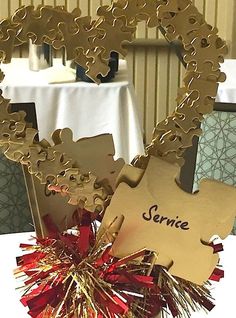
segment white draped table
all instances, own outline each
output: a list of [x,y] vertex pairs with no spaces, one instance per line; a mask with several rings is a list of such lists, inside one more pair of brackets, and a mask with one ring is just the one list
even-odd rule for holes
[[[120,59],[120,69],[115,78],[112,82],[99,85],[93,83],[75,82],[75,71],[71,69],[59,65],[60,60],[54,60],[54,67],[38,72],[29,71],[28,59],[13,59],[10,64],[1,65],[2,70],[5,72],[6,76],[0,86],[3,92],[4,98],[10,98],[12,103],[20,103],[35,102],[40,139],[46,138],[48,140],[54,130],[68,127],[72,129],[74,136],[74,140],[81,138],[107,133],[112,133],[116,151],[116,158],[123,157],[126,162],[130,162],[137,154],[142,154],[144,150],[143,145],[143,138],[137,111],[133,84],[129,81],[126,61]],[[60,81],[63,77],[68,83],[54,83]]]
[[236,59],[226,59],[224,63],[222,64],[221,69],[226,75],[227,77],[226,81],[222,83],[220,83],[219,87],[216,101],[224,103],[236,103]]
[[[0,317],[7,318],[29,318],[27,311],[19,301],[20,295],[19,291],[15,291],[15,287],[20,285],[15,280],[13,276],[13,269],[16,268],[16,256],[22,255],[19,246],[20,243],[26,243],[33,233],[18,233],[14,234],[0,235],[0,313]],[[191,318],[210,318],[235,317],[235,297],[236,275],[236,236],[229,236],[224,242],[224,252],[221,253],[221,262],[225,271],[225,278],[220,281],[219,283],[213,284],[212,294],[215,298],[216,307],[208,314],[203,311],[192,314]],[[198,265],[196,263],[196,271]]]

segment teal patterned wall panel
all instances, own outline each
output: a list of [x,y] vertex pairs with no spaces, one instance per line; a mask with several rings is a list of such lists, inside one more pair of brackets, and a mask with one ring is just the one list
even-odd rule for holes
[[[204,178],[219,180],[228,184],[236,186],[236,112],[222,112],[218,111],[206,116],[204,123],[202,125],[203,133],[199,140],[194,185],[193,191],[196,191],[199,187],[199,181]],[[236,222],[232,233],[236,234]]]
[[25,183],[23,173],[20,164],[17,164],[7,159],[1,153],[0,158],[0,234],[16,232],[32,231],[33,230],[31,214],[29,206]]

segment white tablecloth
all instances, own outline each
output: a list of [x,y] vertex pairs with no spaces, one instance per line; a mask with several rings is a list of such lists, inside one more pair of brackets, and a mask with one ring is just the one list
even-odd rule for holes
[[[21,252],[19,248],[19,243],[26,243],[31,234],[28,233],[16,234],[0,235],[0,249],[1,253],[0,260],[0,317],[9,318],[25,318],[29,317],[27,314],[27,309],[19,302],[20,294],[15,288],[17,284],[13,276],[12,272],[16,265],[15,257],[21,255]],[[218,283],[214,284],[212,294],[215,298],[216,307],[208,314],[207,314],[202,311],[192,314],[191,318],[220,318],[224,317],[231,318],[235,317],[235,299],[236,277],[236,236],[229,236],[224,242],[224,252],[221,253],[221,262],[225,271],[225,278]],[[197,269],[197,263],[196,265],[196,271]]]
[[40,135],[40,139],[46,138],[48,141],[53,130],[68,127],[72,129],[74,134],[74,140],[84,137],[88,137],[100,134],[111,133],[113,136],[116,152],[116,158],[123,157],[127,163],[130,161],[138,154],[143,154],[143,139],[136,107],[134,89],[128,78],[126,61],[120,60],[120,69],[115,79],[110,83],[104,83],[99,86],[93,83],[77,82],[48,84],[48,81],[52,81],[52,78],[59,77],[63,74],[73,80],[76,77],[72,70],[58,65],[58,60],[54,61],[55,67],[38,72],[29,72],[28,59],[13,59],[11,64],[1,66],[6,76],[0,87],[3,91],[4,98],[10,98],[13,103],[35,102]]
[[220,83],[218,91],[217,99],[215,99],[219,102],[230,103],[236,103],[236,59],[226,59],[224,63],[222,64],[221,69],[226,75],[227,77],[226,81],[224,83]]

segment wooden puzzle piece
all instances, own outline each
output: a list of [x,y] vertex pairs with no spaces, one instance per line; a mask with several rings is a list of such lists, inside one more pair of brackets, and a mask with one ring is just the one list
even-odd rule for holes
[[97,14],[100,18],[101,16],[105,22],[111,25],[113,25],[115,19],[116,19],[113,14],[114,5],[103,5],[105,6],[100,6],[97,10]]
[[217,35],[218,31],[219,30],[215,27],[213,27],[205,22],[203,22],[197,30],[194,30],[185,35],[185,43],[183,43],[186,50],[188,50],[192,48],[192,46],[191,44],[193,40],[199,36],[203,37],[201,38],[206,38],[210,35]]
[[9,159],[13,161],[19,162],[23,156],[28,156],[29,152],[29,148],[34,145],[39,148],[40,151],[41,147],[39,145],[35,144],[35,137],[38,133],[38,131],[32,128],[26,128],[24,137],[19,137],[17,138],[17,142],[11,143],[9,143],[8,147],[4,152],[5,156]]
[[73,33],[73,30],[77,29],[77,26],[75,21],[76,19],[77,18],[81,16],[81,11],[78,7],[74,9],[71,13],[67,11],[65,7],[62,6],[56,7],[47,6],[42,8],[43,11],[48,13],[52,15],[47,25],[50,31],[51,30],[57,31],[58,29],[58,24],[60,23],[64,23],[67,25],[68,29],[72,31]]
[[122,7],[117,7],[113,9],[113,15],[118,18],[121,17],[125,17],[126,21],[126,25],[132,25],[137,23],[137,15],[140,14],[140,10],[145,4],[145,0],[135,0],[131,1],[125,0],[127,1],[122,1]]
[[180,36],[182,40],[183,44],[187,45],[190,44],[189,39],[189,34],[199,29],[204,20],[202,14],[200,14],[195,6],[191,5],[189,5],[183,10],[177,12],[179,13],[169,17],[164,17],[161,21],[161,25],[166,29],[166,33],[165,38],[166,36],[167,40],[172,41]]
[[192,4],[191,0],[166,0],[164,4],[159,6],[158,9],[158,17],[162,19],[164,18],[168,18],[171,16],[175,15],[181,11],[185,9],[190,5]]
[[50,186],[49,189],[60,193],[64,196],[69,195],[70,197],[69,203],[73,205],[79,205],[79,207],[87,210],[91,212],[102,212],[104,209],[108,198],[108,194],[104,188],[100,186],[97,182],[97,177],[90,173],[86,174],[86,175],[78,173],[78,168],[67,168],[63,174],[57,176],[56,186]]
[[79,185],[81,185],[82,186],[78,186],[78,182],[76,187],[70,189],[68,193],[70,197],[69,203],[73,205],[78,205],[82,208],[86,209],[91,212],[96,212],[94,211],[100,212],[103,210],[104,202],[107,196],[102,187],[97,187],[95,186],[97,177],[95,176],[90,173],[89,173],[87,177],[83,176],[84,180]]
[[192,78],[200,77],[201,79],[207,81],[220,82],[224,82],[226,79],[226,74],[220,71],[220,69],[214,69],[213,67],[213,63],[209,61],[204,63],[204,67],[202,72],[201,73],[197,73],[196,70],[196,64],[190,72],[189,69],[184,78],[184,82],[186,85],[187,88],[188,86],[188,85]]
[[138,20],[145,20],[147,24],[148,27],[151,28],[160,26],[160,21],[158,17],[157,16],[157,10],[160,5],[165,1],[161,0],[154,1],[152,0],[145,0],[145,3],[141,8],[139,12],[140,12],[137,16]]
[[19,137],[18,135],[23,132],[24,132],[26,126],[25,123],[21,122],[15,122],[17,123],[7,121],[4,121],[0,122],[0,145],[8,144],[9,143],[18,144],[22,144],[22,143],[21,139],[19,142]]
[[167,268],[170,274],[200,285],[207,281],[218,263],[218,255],[213,253],[213,248],[209,246],[212,237],[217,234],[223,239],[231,232],[236,212],[236,189],[217,181],[207,180],[202,181],[199,194],[189,194],[180,189],[173,178],[179,173],[179,168],[158,158],[151,157],[147,168],[140,183],[133,189],[124,183],[120,183],[105,214],[99,234],[100,237],[116,218],[125,218],[112,248],[112,254],[118,258],[122,258],[144,248],[155,252],[157,256],[156,263]]
[[38,179],[40,179],[41,184],[46,184],[49,179],[56,179],[57,175],[64,172],[65,170],[71,166],[71,164],[70,160],[68,160],[64,161],[64,158],[62,153],[57,151],[53,151],[53,158],[48,159],[48,157],[46,161],[39,161],[39,171],[36,175]]
[[200,73],[205,71],[204,70],[206,61],[207,62],[211,62],[212,64],[213,70],[217,70],[220,68],[220,64],[218,64],[224,62],[223,56],[228,53],[227,47],[225,43],[221,38],[216,35],[210,35],[206,38],[203,38],[200,36],[194,39],[191,44],[193,46],[194,50],[194,51],[189,52],[188,51],[184,57],[185,62],[188,63],[195,63],[196,67],[196,71]]
[[21,164],[27,165],[29,173],[31,174],[35,174],[39,173],[39,163],[46,160],[47,158],[47,153],[41,150],[43,149],[39,150],[39,147],[31,146],[29,148],[29,152],[27,156],[25,156],[20,160]]
[[92,56],[91,58],[87,56],[84,52],[83,48],[76,48],[75,52],[75,56],[74,61],[75,63],[80,65],[81,66],[86,70],[88,69],[88,67],[87,63],[89,63],[89,64],[94,62],[94,58]]
[[[21,25],[12,23],[11,19],[9,18],[10,19],[5,19],[1,21],[0,22],[0,40],[7,40],[8,36],[8,30],[14,30],[16,35]],[[15,36],[14,42],[14,46],[18,46],[22,44],[22,42],[16,37]]]
[[[189,127],[187,128],[188,132],[187,135],[184,131],[178,124],[175,120],[175,115],[171,115],[165,120],[159,123],[154,130],[153,135],[153,139],[161,139],[161,136],[166,133],[171,133],[169,134],[175,135],[181,140],[181,144],[182,144],[180,148],[181,150],[189,147],[192,145],[192,140],[194,136],[200,136],[200,135],[202,131],[200,128],[196,128],[197,126],[195,122],[187,122],[189,123]],[[180,156],[180,151],[176,151]]]
[[[206,79],[206,75],[203,73],[192,73],[189,77],[187,73],[187,75],[184,79],[184,81],[185,85],[190,93],[191,94],[197,93],[197,97],[196,99],[192,101],[192,107],[194,107],[199,114],[206,114],[212,111],[213,110],[214,100],[216,96],[219,84],[215,81],[212,81],[212,77],[207,80]],[[224,75],[220,73],[219,76],[218,80],[222,80],[224,79]]]
[[8,36],[4,39],[5,38],[0,39],[0,53],[2,53],[0,58],[0,62],[9,63],[10,63],[14,46],[16,33],[16,30],[11,30],[11,29],[6,31],[7,35]]
[[175,113],[174,120],[174,122],[184,131],[182,132],[187,133],[193,128],[197,128],[199,121],[200,123],[203,119],[203,118],[202,114],[197,112],[195,105],[195,104],[193,101],[190,105],[187,101],[183,102],[181,106],[180,105]]
[[109,24],[104,21],[102,21],[97,25],[97,29],[103,30],[104,34],[102,38],[96,38],[94,41],[95,46],[99,47],[104,48],[103,55],[104,59],[109,59],[110,57],[111,52],[115,51],[119,53],[124,56],[127,54],[127,50],[122,47],[123,42],[126,41],[131,42],[133,37],[133,28],[130,28],[130,31],[128,31],[126,26],[126,30],[124,30],[125,26],[123,21],[120,19],[116,19],[112,25]]
[[89,25],[91,21],[91,17],[84,17],[80,18],[76,18],[75,20],[77,27],[77,28],[73,34],[69,28],[68,28],[67,24],[63,22],[58,24],[59,31],[63,34],[61,40],[55,40],[51,43],[55,49],[60,49],[65,46],[67,54],[67,59],[70,60],[74,58],[75,57],[76,49],[81,48],[85,52],[93,48],[94,46],[92,41],[97,34],[97,30],[93,28],[88,28],[88,23]]
[[20,24],[21,27],[17,34],[17,38],[24,43],[28,41],[28,38],[31,38],[34,44],[42,44],[45,38],[45,37],[50,38],[56,36],[56,32],[49,29],[48,24],[54,13],[50,11],[43,7],[41,7],[37,10],[34,10],[34,6],[27,6],[19,8],[13,15],[12,18],[13,23]]
[[9,99],[5,99],[2,95],[2,91],[0,89],[0,122],[7,121],[12,122],[10,121],[17,122],[23,121],[26,115],[25,112],[22,111],[18,112],[14,112],[12,113],[9,111],[10,101]]
[[112,135],[108,134],[100,135],[95,137],[85,138],[81,139],[77,141],[73,141],[73,135],[71,130],[67,128],[68,129],[59,130],[54,133],[52,137],[55,144],[51,149],[58,152],[65,153],[69,158],[73,158],[72,166],[78,167],[82,175],[90,173],[97,177],[97,183],[104,184],[110,188],[110,193],[114,193],[112,192],[115,191],[115,185],[116,179],[121,170],[124,165],[124,160],[122,159],[114,160],[113,155],[114,157],[115,152],[113,140]]
[[147,147],[147,151],[149,155],[156,156],[154,157],[162,156],[169,153],[170,152],[178,152],[178,151],[181,147],[182,146],[181,141],[176,134],[172,134],[172,132],[168,132],[164,134],[163,134],[161,138],[157,138],[152,140],[151,144]]
[[87,69],[85,74],[95,82],[100,83],[101,81],[98,77],[98,75],[100,75],[104,77],[109,73],[110,69],[109,65],[108,67],[109,60],[104,58],[103,56],[104,48],[101,48],[97,47],[93,50],[91,50],[87,52],[87,57],[91,59],[86,63]]

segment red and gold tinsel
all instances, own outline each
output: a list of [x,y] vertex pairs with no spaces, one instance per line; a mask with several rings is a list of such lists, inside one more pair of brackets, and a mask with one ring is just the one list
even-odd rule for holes
[[[81,210],[77,227],[61,234],[48,216],[45,221],[50,234],[47,238],[41,239],[37,238],[35,244],[21,244],[22,249],[29,252],[18,258],[18,267],[15,272],[16,276],[24,277],[24,292],[20,302],[29,308],[29,315],[33,318],[98,318],[137,317],[148,318],[155,317],[162,311],[163,318],[169,311],[173,317],[190,317],[191,311],[204,308],[210,311],[214,306],[211,300],[210,293],[208,288],[209,282],[204,286],[198,286],[182,279],[171,276],[166,269],[160,266],[154,266],[155,255],[145,250],[138,251],[121,260],[111,256],[112,243],[106,243],[101,239],[97,241],[97,222],[91,219],[91,214]],[[222,277],[224,272],[217,268],[212,275],[211,279],[217,281]],[[216,251],[220,250],[222,246],[215,246]]]

